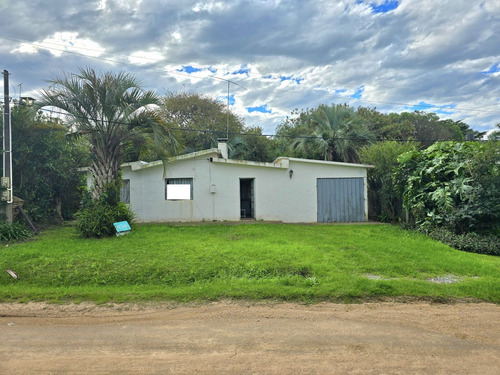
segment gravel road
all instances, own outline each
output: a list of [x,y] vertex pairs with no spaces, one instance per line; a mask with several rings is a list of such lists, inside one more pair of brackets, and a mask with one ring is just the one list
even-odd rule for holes
[[89,304],[69,305],[51,305],[40,303],[16,304],[0,304],[0,374],[293,374],[500,374],[500,306],[482,303],[433,304],[421,302],[403,303],[370,303],[351,305],[326,303],[311,305],[280,303],[255,304],[219,302],[199,305],[172,305],[162,304],[99,306]]

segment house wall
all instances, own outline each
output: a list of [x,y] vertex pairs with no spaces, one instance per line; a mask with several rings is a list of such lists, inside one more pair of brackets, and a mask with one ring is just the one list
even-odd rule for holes
[[280,189],[282,196],[280,203],[285,217],[283,221],[290,222],[317,222],[317,191],[316,186],[318,178],[355,177],[362,177],[364,180],[365,190],[364,194],[365,200],[365,220],[367,220],[367,175],[366,168],[362,168],[349,166],[331,165],[320,163],[315,163],[290,160],[289,168],[295,172],[290,180],[287,170],[287,176],[288,181],[284,181]]
[[[353,177],[363,177],[365,182],[365,217],[368,211],[367,205],[366,168],[315,163],[290,160],[288,168],[263,167],[250,163],[235,164],[220,162],[211,162],[207,156],[177,161],[167,166],[166,178],[193,178],[193,200],[165,201],[165,180],[162,166],[158,166],[132,171],[130,167],[125,167],[122,172],[123,178],[130,180],[130,204],[139,222],[200,221],[224,220],[233,221],[240,220],[240,179],[247,178],[254,179],[254,187],[255,219],[260,220],[294,222],[317,222],[317,203],[316,178]],[[292,178],[288,177],[290,168],[294,172]],[[211,194],[211,185],[215,185],[215,192]]]
[[[181,160],[167,165],[166,177],[162,165],[133,171],[128,167],[122,171],[122,179],[130,179],[130,206],[136,215],[136,219],[141,222],[186,221],[193,221],[212,220],[212,206],[213,198],[209,192],[210,182],[210,177],[208,168],[210,163],[207,158]],[[165,199],[165,178],[193,178],[193,199],[173,201]]]

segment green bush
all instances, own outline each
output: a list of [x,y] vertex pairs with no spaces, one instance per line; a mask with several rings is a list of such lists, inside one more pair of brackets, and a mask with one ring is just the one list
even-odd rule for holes
[[397,222],[401,220],[403,215],[402,210],[402,194],[399,194],[396,190],[392,176],[394,170],[398,163],[397,160],[398,156],[404,153],[417,150],[417,144],[409,142],[403,143],[395,141],[384,141],[363,147],[359,152],[360,158],[363,163],[373,165],[376,167],[368,169],[369,216],[373,219],[385,222]]
[[10,224],[4,220],[0,220],[0,242],[21,241],[30,237],[31,233],[23,224],[16,222]]
[[456,234],[448,230],[441,228],[432,230],[428,233],[430,237],[445,243],[457,249],[469,252],[491,255],[500,255],[500,238],[496,235],[486,233],[482,234],[473,232],[461,234]]
[[134,214],[125,203],[120,202],[120,193],[121,179],[118,179],[107,185],[99,200],[97,201],[92,200],[90,191],[85,191],[80,209],[75,215],[77,222],[77,230],[82,237],[87,238],[97,238],[113,236],[116,232],[113,223],[117,222],[126,221],[132,224],[134,218]]
[[118,203],[117,205],[113,206],[102,200],[97,202],[90,204],[83,208],[76,214],[77,220],[77,230],[82,237],[89,238],[98,238],[111,236],[117,233],[112,223],[123,221],[127,221],[132,224],[133,218],[133,212],[123,203]]
[[424,150],[404,153],[398,157],[399,165],[394,174],[394,181],[398,195],[403,195],[403,206],[409,211],[410,217],[418,227],[431,231],[437,228],[442,228],[457,234],[466,234],[472,232],[495,231],[500,228],[500,143],[496,142],[438,142]]

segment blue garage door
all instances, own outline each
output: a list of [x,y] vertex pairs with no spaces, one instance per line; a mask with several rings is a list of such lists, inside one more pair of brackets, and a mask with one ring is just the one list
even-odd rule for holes
[[317,181],[317,192],[318,222],[360,222],[365,221],[364,186],[363,178],[319,178]]

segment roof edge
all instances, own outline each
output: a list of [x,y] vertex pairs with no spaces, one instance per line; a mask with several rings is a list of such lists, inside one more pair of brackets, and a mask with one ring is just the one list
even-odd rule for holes
[[320,164],[332,165],[345,167],[364,168],[375,168],[375,166],[371,165],[354,163],[338,162],[333,161],[329,161],[310,159],[295,158],[289,157],[279,157],[273,162],[275,163],[279,162],[284,159],[295,162],[311,163]]
[[[176,156],[168,159],[167,163],[185,160],[194,159],[201,157],[205,157],[209,155],[214,155],[218,156],[220,151],[216,148],[211,148],[213,149],[209,149],[190,153]],[[132,171],[154,167],[159,165],[163,165],[163,160],[156,160],[158,161],[146,162],[142,161],[130,162],[122,164],[121,168],[127,167],[131,167]]]

